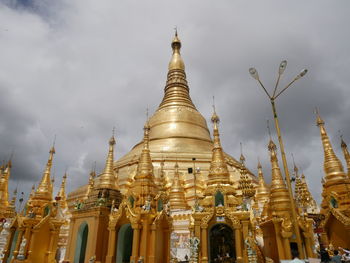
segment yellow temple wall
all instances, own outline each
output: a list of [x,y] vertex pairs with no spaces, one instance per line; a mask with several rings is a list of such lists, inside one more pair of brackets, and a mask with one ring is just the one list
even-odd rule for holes
[[328,241],[332,243],[335,248],[341,247],[346,248],[350,248],[350,229],[346,229],[344,225],[334,217],[333,216],[329,219],[330,221],[329,223],[328,221],[327,231]]

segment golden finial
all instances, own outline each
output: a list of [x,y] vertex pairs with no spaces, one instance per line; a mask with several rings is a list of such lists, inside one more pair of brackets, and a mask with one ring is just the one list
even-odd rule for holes
[[185,190],[180,180],[180,177],[178,168],[179,168],[177,160],[176,161],[174,168],[174,176],[172,185],[170,189],[169,197],[170,209],[173,210],[182,210],[187,209],[187,204],[185,198]]
[[242,191],[242,195],[245,197],[251,197],[254,195],[255,191],[254,187],[252,183],[252,180],[249,178],[247,170],[244,163],[245,159],[242,152],[242,143],[241,146],[241,155],[240,159],[241,163],[241,167],[239,183],[238,189],[239,189]]
[[49,152],[49,158],[47,163],[46,168],[40,183],[39,184],[37,189],[33,198],[36,199],[40,199],[51,200],[52,198],[52,190],[53,188],[51,178],[51,171],[53,159],[53,155],[55,154],[55,149],[54,145],[55,145],[56,136],[55,136],[53,144]]
[[179,38],[178,39],[178,34],[177,29],[176,29],[174,38],[171,44],[172,50],[173,48],[173,53],[168,69],[171,70],[184,70],[185,68],[184,63],[180,54],[181,44],[181,42]]
[[33,184],[31,188],[30,198],[32,198],[34,196],[35,192],[35,184]]
[[243,166],[245,165],[245,158],[243,154],[243,149],[242,142],[240,142],[240,150],[241,154],[240,157],[240,161]]
[[[147,119],[144,129],[144,136],[143,140],[144,146],[140,156],[136,174],[134,178],[134,181],[131,187],[133,192],[139,196],[139,198],[136,203],[136,207],[141,208],[148,202],[152,201],[156,195],[157,185],[156,187],[153,171],[153,166],[150,153],[149,146],[149,128],[148,121]],[[151,207],[155,207],[155,203],[151,203]]]
[[258,185],[256,189],[256,193],[255,195],[256,201],[260,202],[264,202],[268,201],[269,197],[269,190],[265,182],[262,169],[262,166],[258,157],[258,166],[257,164],[258,172],[258,177],[259,181]]
[[317,118],[316,117],[316,122],[317,126],[321,126],[325,124],[325,123],[322,119],[319,114],[319,111],[317,107],[315,107],[314,113],[316,114]]
[[344,156],[347,166],[348,174],[349,179],[350,177],[350,154],[347,148],[347,145],[343,139],[343,135],[339,136],[341,137],[341,146]]
[[66,170],[62,178],[61,186],[59,191],[57,195],[59,198],[59,203],[62,209],[63,208],[67,208],[68,206],[66,199],[66,195],[65,191],[67,176],[67,167]]
[[279,166],[277,157],[276,148],[277,150],[275,143],[274,143],[271,138],[269,143],[268,148],[270,152],[270,159],[272,168],[271,177],[272,177],[271,184],[270,192],[271,192],[270,201],[271,207],[272,205],[272,210],[281,211],[289,211],[290,209],[290,203],[289,194]]
[[173,50],[172,56],[168,66],[168,71],[166,85],[164,90],[165,92],[163,99],[159,107],[159,109],[170,107],[172,108],[175,106],[182,106],[189,107],[195,110],[196,109],[190,97],[188,84],[186,78],[185,65],[180,53],[181,43],[178,37],[177,31],[176,30],[174,39],[171,45]]
[[15,207],[16,203],[17,195],[18,190],[17,187],[16,187],[13,192],[13,196],[11,202],[10,206],[11,205],[13,207]]
[[214,112],[212,117],[213,127],[213,141],[214,143],[212,153],[212,160],[210,166],[208,178],[209,180],[208,185],[217,184],[222,183],[220,184],[225,184],[230,183],[228,170],[223,151],[221,146],[219,130],[217,125],[219,121],[219,118],[215,111],[215,106],[214,108]]
[[298,174],[298,169],[295,163],[295,161],[293,153],[291,153],[292,158],[293,162],[295,176],[299,175]]
[[138,172],[143,175],[141,176],[153,177],[153,167],[150,155],[149,144],[149,134],[150,128],[148,120],[148,118],[144,126],[144,136],[143,141],[144,145],[140,158],[138,169]]
[[116,143],[115,139],[114,138],[114,130],[113,128],[113,133],[111,138],[109,141],[109,149],[108,153],[104,170],[102,174],[100,175],[99,180],[98,188],[102,188],[113,189],[115,188],[115,180],[114,161],[114,147]]
[[325,177],[326,185],[328,181],[332,181],[334,186],[334,182],[339,182],[339,184],[343,184],[345,182],[343,182],[346,177],[345,173],[344,172],[342,164],[334,152],[334,151],[325,128],[325,123],[321,118],[318,109],[316,109],[315,112],[317,116],[317,126],[319,127],[320,131],[321,137],[324,153],[324,170],[326,175]]

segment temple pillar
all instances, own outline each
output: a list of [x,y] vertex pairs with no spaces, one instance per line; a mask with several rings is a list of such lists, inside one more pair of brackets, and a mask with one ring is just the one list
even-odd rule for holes
[[307,258],[316,258],[316,256],[313,251],[312,248],[314,244],[313,237],[313,233],[311,229],[309,232],[303,232],[304,239],[305,243],[306,254]]
[[108,228],[109,232],[108,244],[106,260],[106,263],[110,263],[115,262],[115,258],[116,242],[116,231],[115,226]]
[[283,242],[285,254],[285,259],[292,259],[290,244],[289,238],[283,238]]
[[50,262],[51,259],[55,259],[50,256],[53,254],[55,258],[55,254],[56,250],[54,253],[53,249],[55,240],[55,237],[57,233],[57,231],[53,230],[54,231],[50,231],[50,238],[47,251],[46,254],[47,261]]
[[241,225],[234,225],[235,239],[235,243],[236,257],[236,261],[237,263],[241,263],[243,262],[242,251],[242,246],[241,229]]
[[139,255],[144,257],[146,261],[146,259],[148,254],[148,249],[147,251],[149,239],[149,219],[147,216],[143,222],[142,231],[141,236],[140,249]]
[[207,227],[201,229],[202,234],[201,243],[201,250],[202,258],[201,263],[207,263],[208,261],[208,231]]
[[[34,251],[33,252],[34,245],[36,238],[36,233],[39,231],[37,230],[33,230],[30,240],[29,245],[28,254],[27,259],[30,260],[32,259],[32,255]],[[51,238],[50,239],[51,241]]]
[[[248,236],[249,235],[248,230],[249,221],[242,221],[242,227],[243,237],[243,241],[246,240],[246,239]],[[244,245],[243,254],[243,262],[248,263],[248,259],[247,250]]]
[[13,254],[13,259],[11,259],[10,263],[13,263],[15,259],[16,259],[19,252],[19,248],[21,241],[21,240],[23,236],[23,229],[21,230],[19,230],[19,232],[15,247]]
[[[156,225],[154,224],[152,224],[151,227],[151,232],[150,243],[149,250],[148,263],[153,263],[155,262],[156,244],[156,236],[158,231],[161,231],[161,229],[157,229]],[[160,251],[157,251],[157,253],[161,253],[164,254]],[[164,243],[164,240],[163,241]]]
[[281,231],[278,219],[274,220],[273,221],[275,232],[276,241],[277,247],[279,260],[281,260],[286,259],[285,255],[284,248],[281,238]]
[[136,225],[132,226],[133,230],[133,239],[132,250],[131,263],[133,262],[136,263],[138,259],[139,253],[140,235],[140,226],[138,224],[134,224]]

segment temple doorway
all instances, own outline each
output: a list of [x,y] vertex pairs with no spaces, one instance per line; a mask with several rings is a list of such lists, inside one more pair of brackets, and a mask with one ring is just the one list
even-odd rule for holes
[[116,252],[116,263],[128,263],[130,262],[130,258],[132,254],[133,231],[130,224],[125,224],[120,227],[120,228],[118,232],[118,236]]
[[75,252],[74,263],[84,263],[85,259],[86,249],[88,237],[88,226],[86,222],[85,222],[81,224],[78,231],[76,247]]
[[232,229],[230,226],[220,223],[222,224],[214,224],[209,231],[209,253],[210,263],[231,263],[235,262],[236,258],[234,239],[234,234]]

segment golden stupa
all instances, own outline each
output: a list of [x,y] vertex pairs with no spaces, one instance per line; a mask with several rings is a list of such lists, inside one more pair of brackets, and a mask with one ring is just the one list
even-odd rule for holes
[[[196,108],[191,99],[185,71],[185,65],[180,53],[181,43],[176,33],[171,45],[173,52],[168,68],[167,80],[164,90],[164,95],[163,99],[155,113],[149,119],[149,124],[150,128],[149,135],[149,146],[156,179],[158,182],[161,172],[164,174],[169,185],[173,180],[175,163],[177,162],[179,172],[184,173],[185,189],[185,193],[187,201],[193,204],[196,195],[201,195],[204,187],[203,182],[208,176],[211,159],[213,144],[207,124],[206,120]],[[125,194],[128,190],[137,171],[136,170],[143,147],[143,142],[139,141],[127,154],[115,162],[114,166],[118,179],[118,185],[121,193]],[[224,153],[231,180],[237,184],[240,176],[241,163],[228,154]],[[81,187],[69,194],[70,205],[73,205],[73,200],[78,199],[82,199],[88,186],[86,185]],[[188,173],[190,166],[196,175]],[[253,175],[248,171],[251,177]],[[257,181],[255,177],[252,178]]]

